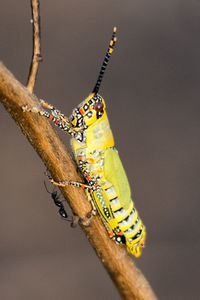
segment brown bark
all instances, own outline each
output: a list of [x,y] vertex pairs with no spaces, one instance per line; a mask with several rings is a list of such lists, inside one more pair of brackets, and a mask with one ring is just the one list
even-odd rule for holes
[[32,58],[30,68],[27,85],[27,89],[31,92],[33,92],[34,87],[37,75],[39,64],[39,63],[42,59],[41,55],[40,38],[40,23],[39,0],[31,0],[31,5],[32,17],[31,21],[33,26],[33,47]]

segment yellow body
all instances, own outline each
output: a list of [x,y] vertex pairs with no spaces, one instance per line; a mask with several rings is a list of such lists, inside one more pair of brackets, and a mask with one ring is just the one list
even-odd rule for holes
[[[85,131],[85,142],[80,142],[73,138],[72,141],[72,148],[78,165],[83,173],[83,165],[90,176],[90,179],[95,181],[99,185],[100,189],[91,192],[90,194],[95,206],[99,212],[102,219],[110,235],[118,228],[125,237],[127,250],[137,257],[139,257],[144,246],[145,236],[146,236],[145,227],[140,219],[132,201],[130,188],[127,177],[120,159],[118,152],[114,146],[114,140],[105,109],[103,115],[103,116],[95,121],[93,116],[93,122],[85,122],[86,124],[90,124]],[[91,99],[90,95],[85,101],[80,104],[80,108]],[[105,103],[103,99],[102,100],[105,108]]]

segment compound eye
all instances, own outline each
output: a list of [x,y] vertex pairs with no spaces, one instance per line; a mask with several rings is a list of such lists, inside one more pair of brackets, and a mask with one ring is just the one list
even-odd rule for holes
[[95,111],[100,112],[102,112],[104,108],[104,104],[101,102],[97,102],[94,106]]

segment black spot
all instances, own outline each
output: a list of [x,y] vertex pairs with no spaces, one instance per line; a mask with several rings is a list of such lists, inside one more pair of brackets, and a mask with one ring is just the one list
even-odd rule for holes
[[126,239],[124,235],[122,235],[121,238],[121,242],[124,244],[126,244]]

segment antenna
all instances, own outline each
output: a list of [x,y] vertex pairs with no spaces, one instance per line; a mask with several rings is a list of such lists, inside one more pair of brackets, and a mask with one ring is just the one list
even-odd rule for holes
[[116,32],[117,28],[115,27],[114,26],[113,31],[112,38],[111,38],[108,49],[107,50],[106,54],[101,67],[98,78],[92,93],[97,94],[99,90],[103,76],[105,71],[111,55],[114,49],[115,44],[117,40],[116,36]]

